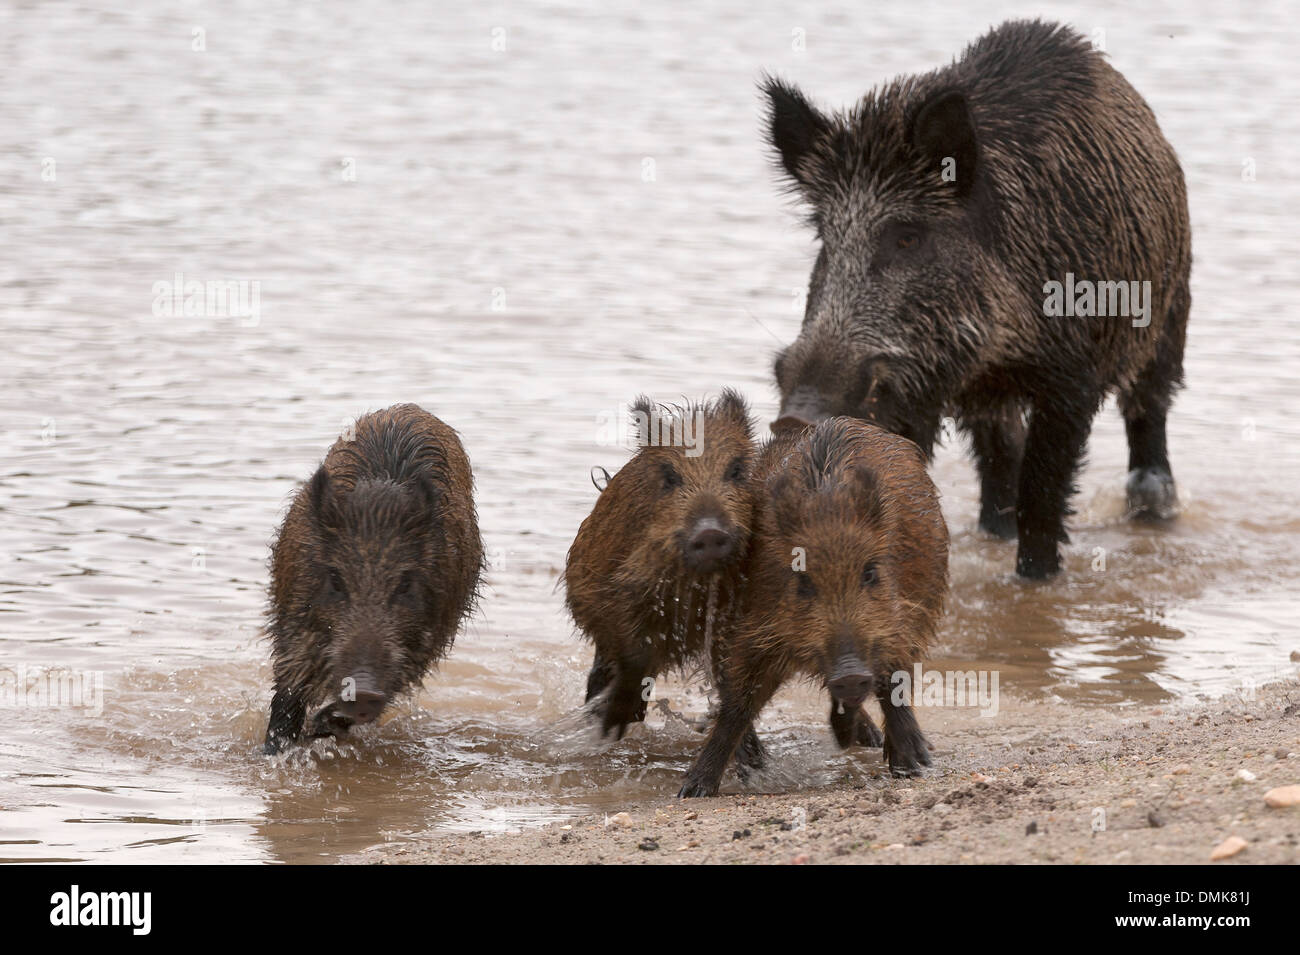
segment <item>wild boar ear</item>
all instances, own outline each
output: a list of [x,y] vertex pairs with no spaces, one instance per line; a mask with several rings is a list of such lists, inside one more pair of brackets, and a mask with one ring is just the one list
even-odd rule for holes
[[647,447],[651,442],[652,423],[657,416],[655,403],[646,395],[640,395],[634,401],[630,410],[633,437],[639,447]]
[[818,138],[831,130],[830,121],[810,103],[800,90],[769,75],[762,83],[762,89],[768,100],[768,121],[770,141],[779,154],[782,165],[791,179],[805,187],[812,183],[801,170],[802,161],[811,152]]
[[337,509],[334,489],[328,471],[323,463],[315,473],[308,484],[307,493],[309,508],[316,524],[324,528],[331,528],[336,525]]
[[977,155],[976,135],[965,96],[959,91],[951,90],[936,94],[924,103],[917,112],[911,126],[911,142],[932,165],[934,174],[940,181],[955,186],[958,196],[965,197],[972,188],[976,171]]
[[718,401],[717,408],[720,413],[731,418],[744,429],[745,435],[751,442],[754,438],[753,427],[750,418],[750,411],[746,401],[738,392],[731,388],[724,388]]

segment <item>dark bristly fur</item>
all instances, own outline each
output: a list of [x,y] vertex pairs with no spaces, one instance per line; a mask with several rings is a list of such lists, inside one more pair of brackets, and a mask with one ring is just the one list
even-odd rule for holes
[[[404,404],[363,416],[356,422],[354,435],[337,440],[310,481],[298,490],[271,552],[270,628],[275,686],[264,751],[275,753],[304,736],[342,735],[354,722],[374,720],[389,700],[418,683],[450,647],[461,622],[473,609],[484,556],[474,507],[471,467],[455,431],[414,404]],[[306,726],[309,708],[323,705]]]
[[[748,552],[753,513],[750,479],[753,460],[753,432],[745,401],[730,389],[708,404],[657,408],[641,397],[632,410],[648,418],[653,411],[678,421],[684,416],[703,421],[701,453],[691,457],[684,447],[649,443],[644,432],[639,435],[640,450],[611,479],[580,528],[569,551],[564,578],[567,605],[578,626],[596,647],[587,687],[587,701],[596,700],[604,734],[613,730],[620,739],[629,723],[644,720],[648,698],[646,680],[699,663],[713,667],[705,652],[717,650],[743,596],[742,570]],[[702,522],[713,521],[730,541],[730,554],[711,570],[700,574],[687,565],[686,550]],[[717,594],[713,610],[712,647],[706,647],[710,587]],[[761,753],[747,750],[748,765],[761,763]]]
[[[1075,476],[1093,419],[1108,394],[1117,392],[1129,440],[1129,506],[1135,517],[1171,517],[1177,501],[1164,438],[1167,412],[1181,379],[1189,307],[1190,231],[1185,186],[1179,163],[1147,104],[1084,38],[1067,28],[1038,21],[1005,23],[973,43],[954,64],[923,75],[905,76],[874,90],[847,113],[823,114],[792,86],[768,79],[770,138],[784,173],[807,206],[821,246],[812,274],[802,332],[774,363],[783,411],[773,427],[798,427],[834,414],[865,418],[911,439],[930,455],[943,414],[952,413],[971,441],[981,480],[980,527],[998,536],[1019,538],[1017,572],[1035,579],[1056,573]],[[1044,284],[1067,276],[1094,282],[1151,282],[1150,325],[1137,328],[1125,317],[1066,318],[1044,315]],[[949,160],[955,161],[955,181],[940,175]]]
[[[776,435],[760,454],[755,481],[765,488],[753,535],[749,593],[745,613],[730,631],[723,658],[718,713],[711,735],[687,775],[681,797],[716,795],[728,762],[766,703],[784,682],[799,675],[822,682],[832,691],[831,728],[839,745],[881,745],[881,736],[860,703],[874,695],[884,712],[883,754],[895,775],[910,775],[929,762],[928,747],[909,705],[892,702],[892,674],[919,662],[934,639],[947,588],[948,537],[936,491],[927,474],[924,455],[914,443],[854,418],[836,417],[801,432]],[[851,699],[837,695],[836,684],[850,678]]]

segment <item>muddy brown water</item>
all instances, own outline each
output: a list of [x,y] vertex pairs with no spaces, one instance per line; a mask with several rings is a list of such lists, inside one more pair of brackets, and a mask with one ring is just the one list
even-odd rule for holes
[[[842,3],[757,13],[731,0],[669,8],[623,3],[495,4],[419,14],[408,4],[297,6],[245,2],[176,12],[150,1],[112,12],[54,2],[5,11],[0,115],[9,145],[0,160],[3,457],[0,461],[0,664],[31,679],[58,667],[102,682],[102,707],[7,706],[0,736],[0,860],[315,862],[436,828],[499,830],[674,790],[701,737],[678,714],[697,718],[706,702],[698,684],[667,683],[649,723],[618,744],[600,742],[579,711],[589,650],[574,636],[555,585],[567,546],[594,498],[590,467],[617,468],[628,451],[598,442],[599,421],[641,390],[667,400],[741,388],[764,425],[776,409],[769,371],[773,349],[794,337],[813,246],[760,149],[756,74],[770,68],[802,83],[824,104],[844,104],[881,78],[942,64],[1003,13],[988,3],[943,16]],[[953,600],[933,667],[997,671],[1003,694],[1095,706],[1241,692],[1294,668],[1300,528],[1293,497],[1300,468],[1297,181],[1290,170],[1300,131],[1300,76],[1292,67],[1298,32],[1284,4],[1142,14],[1115,2],[1082,21],[1073,8],[1039,10],[1102,37],[1114,61],[1151,102],[1186,168],[1196,231],[1187,388],[1171,417],[1170,442],[1185,511],[1170,528],[1137,527],[1123,520],[1124,436],[1112,405],[1096,423],[1064,575],[1043,585],[1012,577],[1013,546],[975,534],[975,480],[958,447],[944,448],[934,466],[953,537]],[[293,488],[358,412],[415,400],[460,429],[476,470],[480,515],[493,564],[481,611],[425,688],[355,739],[272,760],[258,754],[269,698],[269,664],[261,627],[268,541]],[[794,687],[767,709],[761,727],[776,757],[764,789],[812,788],[874,771],[878,755],[834,752],[818,692]],[[185,280],[258,282],[259,318],[154,315],[155,283]]]

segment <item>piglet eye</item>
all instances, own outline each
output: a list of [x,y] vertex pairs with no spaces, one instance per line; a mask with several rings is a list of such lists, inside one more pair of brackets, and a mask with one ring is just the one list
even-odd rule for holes
[[877,566],[874,562],[869,562],[864,566],[862,577],[862,584],[865,586],[875,586],[879,581],[879,574]]
[[347,596],[346,588],[341,575],[336,569],[330,569],[328,573],[327,579],[330,595],[334,597],[343,598]]
[[800,597],[806,599],[810,599],[816,595],[816,588],[810,576],[804,572],[799,572],[796,574],[797,586],[797,592]]
[[745,479],[746,473],[745,461],[743,457],[738,457],[729,465],[725,480],[731,483],[741,483]]
[[919,243],[919,236],[915,233],[902,233],[897,240],[897,247],[900,249],[909,250],[915,248]]
[[403,573],[396,588],[393,592],[392,599],[397,600],[409,596],[412,590],[413,578],[412,572],[408,571]]
[[665,490],[671,490],[679,486],[683,483],[681,475],[675,469],[670,466],[665,466],[663,470],[663,485]]

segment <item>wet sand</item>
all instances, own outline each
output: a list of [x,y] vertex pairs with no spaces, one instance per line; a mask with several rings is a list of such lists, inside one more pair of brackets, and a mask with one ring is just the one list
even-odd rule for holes
[[[438,834],[379,845],[342,861],[390,864],[801,864],[1000,864],[1011,863],[1122,864],[1208,864],[1213,848],[1234,835],[1248,843],[1244,851],[1214,864],[1300,863],[1300,807],[1269,808],[1263,797],[1271,788],[1300,784],[1300,682],[1292,680],[1255,691],[1254,700],[1236,696],[1177,705],[1107,708],[1004,701],[995,727],[968,709],[928,714],[925,727],[936,752],[935,764],[922,778],[895,780],[876,766],[866,780],[811,792],[737,792],[734,776],[720,798],[680,801],[670,796],[630,801],[615,812],[580,816],[540,828],[506,834]],[[860,751],[863,763],[879,763],[878,751]]]

